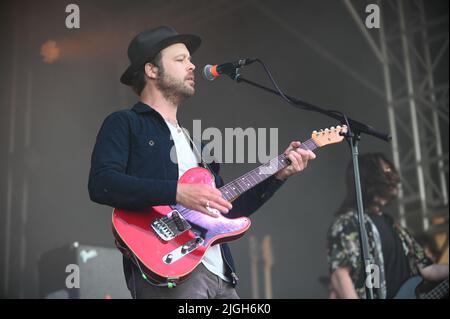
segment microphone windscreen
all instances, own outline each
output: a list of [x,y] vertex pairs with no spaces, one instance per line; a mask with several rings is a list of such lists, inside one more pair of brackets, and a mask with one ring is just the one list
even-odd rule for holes
[[211,81],[212,81],[216,78],[215,77],[211,71],[211,69],[213,66],[208,64],[208,65],[205,66],[203,70],[203,74],[205,79]]

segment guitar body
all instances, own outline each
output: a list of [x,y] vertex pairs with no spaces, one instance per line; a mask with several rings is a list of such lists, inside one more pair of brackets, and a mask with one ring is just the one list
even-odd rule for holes
[[[122,251],[137,262],[150,281],[161,284],[182,282],[198,265],[209,247],[217,243],[233,241],[241,237],[249,228],[251,224],[250,220],[245,217],[234,219],[229,219],[218,213],[219,217],[215,218],[202,213],[185,208],[180,205],[172,206],[156,206],[140,211],[129,211],[118,209],[114,209],[112,217],[113,232]],[[215,187],[214,178],[207,169],[196,167],[185,172],[180,179],[179,183],[198,184],[206,184]]]
[[422,283],[423,280],[420,276],[416,276],[409,279],[404,283],[402,285],[394,298],[397,299],[417,299],[418,297],[417,293],[416,292],[417,287]]

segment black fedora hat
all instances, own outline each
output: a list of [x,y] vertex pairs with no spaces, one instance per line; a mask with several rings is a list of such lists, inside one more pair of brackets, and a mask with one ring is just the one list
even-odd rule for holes
[[128,48],[128,56],[130,61],[130,65],[123,74],[120,79],[121,83],[128,85],[132,85],[132,80],[134,75],[137,70],[154,57],[163,49],[175,43],[184,43],[191,54],[201,45],[201,38],[195,35],[185,34],[178,34],[174,28],[166,26],[161,26],[156,28],[146,30],[141,32],[133,38]]

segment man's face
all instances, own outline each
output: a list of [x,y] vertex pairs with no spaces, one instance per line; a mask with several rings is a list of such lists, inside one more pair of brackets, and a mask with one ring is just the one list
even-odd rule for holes
[[397,174],[391,166],[387,163],[383,161],[382,160],[381,165],[382,169],[384,173],[389,184],[388,189],[388,196],[386,197],[395,198],[398,194],[399,182],[400,182],[399,178]]
[[156,85],[166,98],[175,99],[178,103],[191,96],[195,93],[195,78],[194,74],[195,66],[191,61],[191,57],[189,52],[185,45],[181,43],[177,43],[167,47],[161,51],[161,59],[159,71],[156,80]]
[[378,186],[378,194],[374,198],[374,203],[378,204],[378,208],[385,206],[394,200],[398,196],[399,186],[399,182],[397,173],[393,169],[387,162],[381,161],[380,164],[381,169],[385,177],[385,184]]

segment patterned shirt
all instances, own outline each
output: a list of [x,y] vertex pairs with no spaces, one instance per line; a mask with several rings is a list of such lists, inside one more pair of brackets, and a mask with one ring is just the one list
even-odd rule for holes
[[[329,229],[327,239],[327,252],[330,274],[339,268],[344,267],[350,267],[350,276],[354,284],[357,293],[360,298],[366,298],[365,283],[365,273],[361,261],[358,218],[357,213],[352,211],[339,216],[335,220]],[[364,216],[366,230],[368,234],[369,250],[369,256],[373,264],[377,265],[379,270],[379,288],[373,290],[374,298],[385,299],[387,291],[384,262],[380,235],[373,221],[366,213]],[[420,275],[418,270],[432,264],[431,260],[426,255],[422,248],[406,229],[392,221],[392,225],[402,244],[403,251],[408,260],[411,276]]]

